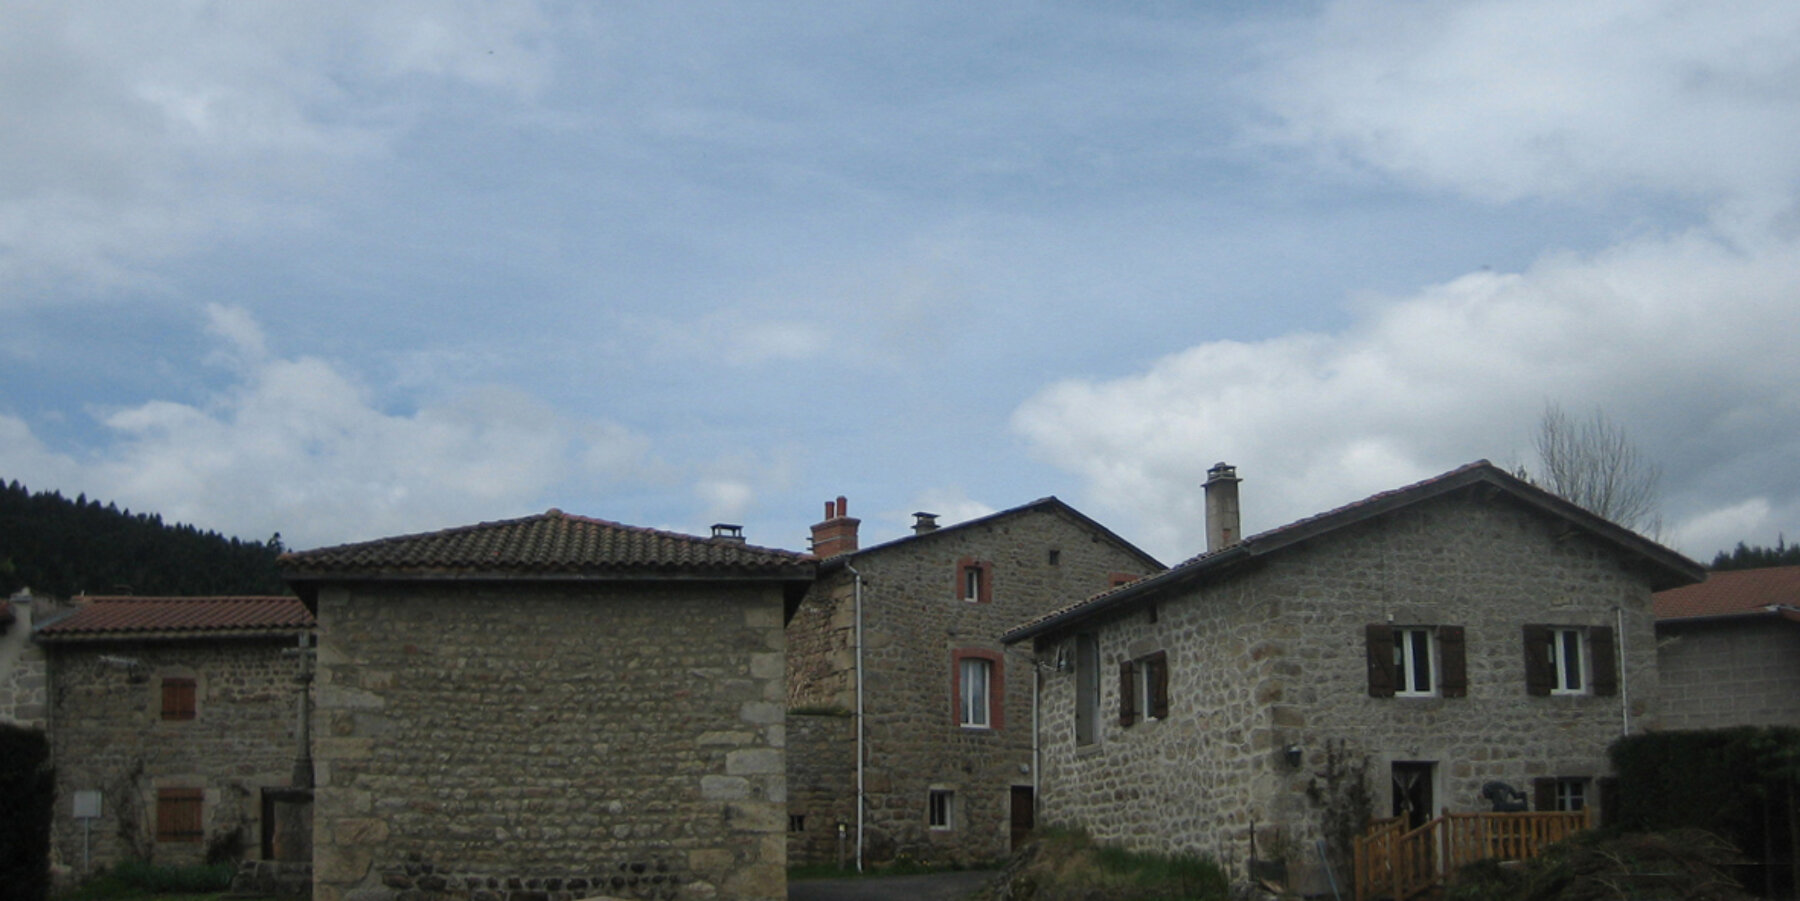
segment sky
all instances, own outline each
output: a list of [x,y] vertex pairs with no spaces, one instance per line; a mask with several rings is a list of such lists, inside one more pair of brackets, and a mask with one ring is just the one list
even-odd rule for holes
[[954,522],[1055,494],[1168,563],[1201,551],[1204,472],[1220,460],[1239,468],[1246,532],[1260,531],[1480,459],[1525,468],[1546,406],[1615,422],[1662,472],[1662,541],[1702,561],[1731,546],[1800,538],[1800,3],[1633,0],[1478,2],[632,2],[113,2],[0,1],[0,478],[302,549],[534,514],[549,509],[698,534],[729,521],[754,544],[802,550],[828,499],[846,495],[866,545],[906,534],[914,510]]

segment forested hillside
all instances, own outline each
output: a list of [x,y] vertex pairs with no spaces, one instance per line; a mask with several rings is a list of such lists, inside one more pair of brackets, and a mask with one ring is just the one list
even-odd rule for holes
[[156,514],[137,514],[81,496],[72,501],[55,492],[32,492],[15,480],[0,487],[0,588],[7,596],[26,586],[35,594],[65,597],[80,593],[161,595],[287,594],[274,561],[282,549],[278,534],[265,542],[247,542],[181,524],[168,525]]
[[1778,544],[1774,547],[1748,546],[1740,541],[1730,553],[1720,551],[1712,562],[1710,568],[1715,571],[1747,569],[1780,566],[1800,565],[1800,544],[1789,546],[1785,544],[1785,536],[1778,536]]

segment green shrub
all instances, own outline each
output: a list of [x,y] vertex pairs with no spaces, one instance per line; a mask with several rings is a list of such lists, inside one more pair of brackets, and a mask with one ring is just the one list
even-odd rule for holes
[[121,862],[111,873],[117,880],[131,887],[159,893],[199,893],[223,891],[229,887],[237,869],[234,864],[226,863],[206,865],[159,865],[139,860]]

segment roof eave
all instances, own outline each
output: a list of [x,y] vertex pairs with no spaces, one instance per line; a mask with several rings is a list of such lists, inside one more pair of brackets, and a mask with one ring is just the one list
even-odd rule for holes
[[239,629],[168,629],[112,630],[101,632],[91,632],[39,634],[34,637],[37,642],[44,644],[90,644],[114,642],[264,639],[289,638],[303,632],[313,631],[316,627],[310,624],[273,627],[251,627]]

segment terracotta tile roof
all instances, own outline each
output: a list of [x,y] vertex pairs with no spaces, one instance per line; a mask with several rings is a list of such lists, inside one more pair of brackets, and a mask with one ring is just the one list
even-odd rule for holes
[[37,636],[43,642],[162,637],[174,638],[221,637],[290,633],[315,626],[313,618],[298,598],[285,596],[230,596],[222,597],[90,597],[71,614],[39,630]]
[[288,581],[315,581],[326,578],[420,578],[622,576],[733,576],[810,577],[815,558],[794,552],[758,547],[728,539],[699,537],[572,515],[554,509],[539,515],[281,555],[280,563]]
[[1789,619],[1800,618],[1800,566],[1783,566],[1744,570],[1731,570],[1711,573],[1704,582],[1657,593],[1654,597],[1654,611],[1659,622],[1706,617],[1755,616],[1787,613]]
[[1542,511],[1564,519],[1577,528],[1644,560],[1656,588],[1690,583],[1706,577],[1702,566],[1667,548],[1501,470],[1483,459],[1436,476],[1401,488],[1394,489],[1251,536],[1235,544],[1195,556],[1167,570],[1110,589],[1017,626],[1001,637],[1004,642],[1014,643],[1078,622],[1165,588],[1229,571],[1238,563],[1261,557],[1322,535],[1428,499],[1479,484],[1489,486]]
[[1138,557],[1148,568],[1159,571],[1165,566],[1149,554],[1055,496],[1047,496],[1015,507],[937,528],[923,533],[915,533],[828,557],[821,562],[821,569],[833,569],[843,566],[855,557],[924,540],[934,540],[939,537],[983,525],[988,525],[1032,511],[1059,513],[1112,542],[1122,549]]

